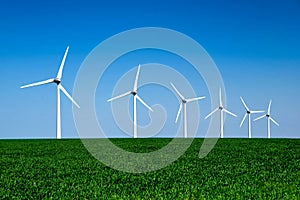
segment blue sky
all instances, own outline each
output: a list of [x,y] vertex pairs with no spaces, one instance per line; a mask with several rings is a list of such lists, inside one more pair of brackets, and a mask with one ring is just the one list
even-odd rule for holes
[[[206,0],[178,1],[134,1],[117,1],[111,0],[101,1],[32,1],[12,1],[2,2],[0,8],[0,22],[1,26],[0,37],[0,70],[2,83],[0,87],[1,94],[0,107],[0,138],[55,138],[55,85],[49,85],[20,90],[21,85],[49,78],[56,75],[62,57],[66,46],[70,44],[70,49],[64,70],[63,84],[68,91],[72,91],[77,72],[82,62],[92,49],[102,41],[120,32],[139,27],[162,27],[172,29],[183,33],[191,37],[205,48],[217,65],[224,81],[227,97],[227,108],[237,114],[239,118],[227,117],[225,127],[225,137],[247,137],[246,123],[241,129],[239,125],[244,113],[244,109],[238,97],[242,95],[250,107],[266,110],[269,99],[273,99],[272,110],[272,115],[280,124],[279,128],[272,124],[272,137],[300,137],[300,108],[298,104],[300,100],[299,86],[300,62],[300,2],[296,0],[280,1],[210,1]],[[62,94],[62,137],[78,137],[73,120],[71,104]],[[110,97],[112,93],[112,87],[123,73],[130,70],[135,60],[135,53],[121,60],[122,68],[116,64],[112,68],[115,78],[104,83],[107,87],[103,98]],[[144,56],[139,62],[153,62],[172,63],[169,56],[165,53],[154,51],[136,52]],[[174,95],[166,98],[171,98],[168,110],[169,116],[166,130],[161,136],[177,127],[173,124],[178,106],[178,101]],[[266,137],[266,119],[253,123],[253,137]],[[197,95],[208,95],[207,90],[201,83],[201,78],[195,75],[189,80],[194,87]],[[211,111],[209,100],[199,103],[202,120]],[[123,136],[115,126],[114,122],[107,117],[107,121],[114,137]],[[146,86],[143,95],[149,104],[158,103],[156,99],[147,97],[148,93],[153,94],[150,87]],[[143,114],[147,114],[140,105],[139,117],[141,123],[147,123],[147,117],[143,119]],[[192,69],[173,66],[184,75],[188,75]],[[203,121],[203,129],[199,130],[198,136],[202,137],[208,122]],[[200,82],[201,88],[196,85]],[[165,91],[160,87],[161,92]],[[95,107],[100,108],[101,104]]]

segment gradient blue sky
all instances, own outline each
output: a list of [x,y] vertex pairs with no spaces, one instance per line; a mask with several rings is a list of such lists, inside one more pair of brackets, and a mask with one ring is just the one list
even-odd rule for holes
[[[300,101],[299,83],[300,65],[300,1],[295,0],[281,1],[258,0],[250,1],[238,1],[194,0],[182,1],[170,0],[160,1],[156,0],[148,1],[138,0],[120,1],[111,0],[99,1],[9,1],[1,2],[0,11],[0,66],[1,82],[0,89],[1,93],[0,104],[0,138],[55,138],[55,115],[56,97],[54,84],[21,90],[21,85],[49,78],[56,75],[62,56],[67,45],[71,46],[64,70],[63,84],[68,91],[72,91],[74,80],[82,62],[91,50],[102,41],[113,35],[126,30],[141,27],[162,27],[172,29],[183,33],[191,37],[203,46],[217,64],[223,78],[227,94],[227,108],[239,115],[239,119],[228,117],[225,126],[225,137],[247,137],[246,125],[239,129],[239,125],[244,113],[244,109],[239,99],[241,94],[249,106],[266,110],[269,99],[273,99],[272,110],[273,117],[280,123],[280,127],[272,126],[272,137],[300,137],[300,109],[298,105]],[[78,137],[72,117],[71,104],[66,97],[62,96],[62,137]],[[253,124],[253,137],[266,137],[266,119]],[[178,102],[174,95],[171,104],[168,125],[170,131],[178,107]],[[150,61],[162,61],[169,56],[145,50],[144,54],[149,53]],[[202,119],[210,111],[210,105],[208,101],[200,103]],[[198,95],[208,95],[205,88],[200,88],[195,90]],[[133,66],[124,67],[116,75],[121,76]],[[194,87],[199,77],[195,76],[190,81]],[[112,136],[122,136],[115,127]],[[106,98],[111,95],[111,87],[107,88]],[[135,61],[133,56],[127,58],[129,64]],[[181,73],[188,74],[188,68],[184,69]],[[199,131],[198,136],[202,137],[204,133]],[[106,84],[114,84],[117,79]],[[115,126],[112,120],[111,127]]]

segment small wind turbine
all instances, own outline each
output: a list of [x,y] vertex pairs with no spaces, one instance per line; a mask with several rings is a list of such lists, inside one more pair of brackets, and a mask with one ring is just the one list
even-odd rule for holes
[[107,100],[108,102],[113,101],[118,99],[129,95],[133,95],[133,126],[134,138],[137,138],[137,112],[136,105],[138,99],[145,107],[146,107],[151,111],[153,111],[151,107],[146,104],[137,94],[137,90],[138,88],[137,86],[140,69],[140,65],[138,65],[137,71],[133,88],[131,91],[126,92],[122,94]]
[[177,123],[179,116],[182,110],[182,106],[183,108],[183,126],[184,134],[184,138],[187,138],[188,134],[187,136],[187,124],[186,107],[186,103],[187,103],[198,100],[206,98],[204,97],[206,96],[201,97],[191,98],[187,99],[179,92],[175,86],[171,83],[171,85],[174,90],[180,98],[181,100],[180,106],[177,114],[175,122]]
[[265,111],[254,111],[250,110],[248,106],[246,104],[242,97],[240,97],[241,100],[246,110],[246,112],[240,124],[240,128],[241,127],[247,116],[248,114],[248,137],[251,138],[251,114],[257,113],[261,113]]
[[63,57],[58,73],[56,77],[57,78],[53,78],[46,80],[30,84],[22,86],[19,88],[24,88],[41,85],[52,83],[56,83],[57,87],[57,110],[56,123],[56,137],[57,139],[61,139],[61,123],[60,98],[60,91],[62,91],[72,102],[76,107],[80,108],[78,104],[76,102],[69,94],[61,84],[62,73],[63,69],[67,54],[68,54],[69,46],[68,46]]
[[267,117],[268,133],[268,138],[270,138],[270,121],[271,121],[278,126],[280,125],[270,116],[270,112],[272,101],[273,100],[270,100],[268,108],[268,110],[267,114],[265,114],[253,120],[255,121],[264,118],[262,117]]
[[224,108],[222,101],[221,88],[219,90],[219,107],[218,107],[215,109],[204,118],[206,119],[219,110],[220,110],[220,124],[221,138],[225,137],[224,136],[223,131],[224,117],[224,113],[222,112],[225,112],[235,117],[237,117],[237,115],[236,115]]

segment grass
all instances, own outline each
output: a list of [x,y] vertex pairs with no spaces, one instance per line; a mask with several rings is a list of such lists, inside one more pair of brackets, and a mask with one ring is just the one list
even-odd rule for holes
[[[95,159],[87,152],[80,140],[0,140],[0,199],[139,199],[300,199],[300,139],[219,139],[217,144],[207,157],[199,160],[198,155],[203,139],[195,139],[187,152],[176,161],[164,169],[144,174],[132,174],[111,169]],[[167,144],[171,139],[111,139],[116,145],[129,151],[138,152],[146,152],[153,151]]]

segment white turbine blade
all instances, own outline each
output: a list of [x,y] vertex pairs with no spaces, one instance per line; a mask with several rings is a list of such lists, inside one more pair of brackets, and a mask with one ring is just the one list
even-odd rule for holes
[[240,128],[241,127],[247,116],[247,114],[246,112],[240,124]]
[[236,117],[238,116],[233,113],[229,111],[224,108],[223,110],[225,110],[223,111],[235,117]]
[[136,91],[137,90],[138,76],[139,78],[140,69],[140,65],[138,65],[137,71],[134,84],[133,91]]
[[218,111],[219,107],[218,107],[215,109],[204,118],[206,119],[216,112]]
[[65,52],[61,63],[60,66],[57,76],[57,80],[58,78],[60,80],[62,77],[62,73],[65,61],[68,53],[69,47],[68,45]]
[[21,88],[25,88],[35,86],[47,84],[51,83],[55,80],[53,79],[50,79],[42,81],[34,83],[33,83],[19,87]]
[[182,109],[182,103],[180,103],[180,106],[178,110],[175,122],[176,124],[177,122]]
[[219,105],[222,106],[223,106],[222,103],[222,99],[221,88],[219,88]]
[[110,99],[106,100],[109,102],[123,97],[131,94],[131,91],[129,91],[127,92],[122,94],[114,97]]
[[251,111],[250,110],[246,104],[242,97],[240,97],[241,100],[243,104],[247,111]]
[[254,121],[261,119],[266,116],[265,114],[253,120]]
[[186,99],[184,97],[177,89],[173,84],[174,83],[170,83],[172,87],[180,98],[183,100]]
[[270,115],[271,103],[272,105],[272,100],[270,100],[268,108],[268,115]]
[[153,112],[152,108],[148,105],[137,95],[136,94],[136,98],[146,107],[151,111]]
[[190,102],[203,99],[207,97],[204,96],[202,97],[198,97],[194,98],[186,99],[187,102]]
[[262,113],[265,111],[250,111],[251,114]]
[[69,94],[61,84],[58,85],[58,86],[61,91],[68,97],[77,108],[81,108],[80,107],[77,103]]
[[277,125],[278,126],[279,126],[278,122],[277,122],[271,117],[269,117],[271,121]]

